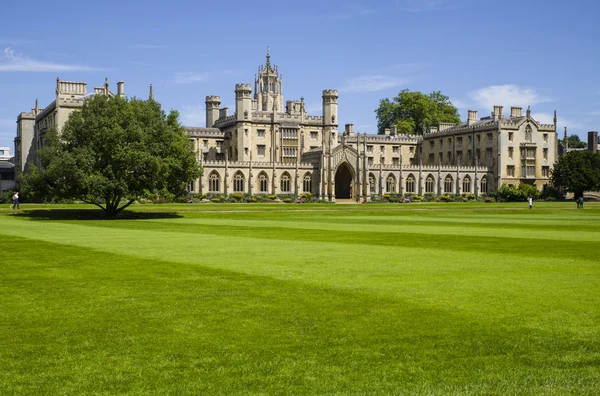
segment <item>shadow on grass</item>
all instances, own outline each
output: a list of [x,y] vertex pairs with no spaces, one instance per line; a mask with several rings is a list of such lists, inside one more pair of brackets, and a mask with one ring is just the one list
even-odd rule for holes
[[32,220],[134,220],[155,219],[178,218],[184,217],[176,212],[142,212],[124,211],[118,214],[116,219],[108,217],[106,213],[100,210],[94,209],[39,209],[37,210],[25,210],[21,212],[9,215],[21,218],[26,218]]

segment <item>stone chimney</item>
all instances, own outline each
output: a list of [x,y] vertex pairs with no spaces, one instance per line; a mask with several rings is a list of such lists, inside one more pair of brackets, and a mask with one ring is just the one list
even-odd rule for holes
[[468,110],[468,119],[467,123],[469,127],[471,125],[474,123],[478,120],[478,112],[475,110]]
[[385,128],[384,130],[384,134],[387,136],[389,136],[391,132],[390,128]]
[[117,83],[117,95],[120,97],[124,97],[124,82],[122,80]]
[[516,117],[521,117],[522,115],[522,107],[511,107],[511,118]]
[[390,129],[390,134],[393,136],[397,135],[397,127],[396,125],[392,125]]
[[354,125],[352,124],[345,124],[345,134],[349,136],[353,136],[354,134]]
[[598,152],[598,132],[596,131],[589,131],[588,134],[588,151],[597,152]]
[[502,120],[502,112],[503,106],[497,105],[495,105],[493,109],[493,111],[492,116],[494,121],[499,121],[501,118]]

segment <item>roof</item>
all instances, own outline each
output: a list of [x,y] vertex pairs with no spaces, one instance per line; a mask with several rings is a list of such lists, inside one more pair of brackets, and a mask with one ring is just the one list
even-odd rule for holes
[[0,170],[5,170],[7,169],[12,170],[15,168],[15,164],[14,164],[11,162],[4,160],[0,160]]

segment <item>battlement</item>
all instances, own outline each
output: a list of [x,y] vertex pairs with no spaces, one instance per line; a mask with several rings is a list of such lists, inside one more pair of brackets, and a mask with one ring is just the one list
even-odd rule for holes
[[[204,161],[203,163],[205,167],[218,167],[222,168],[226,166],[226,164],[228,168],[234,168],[245,169],[249,168],[251,163],[253,168],[263,170],[271,170],[275,164],[276,169],[285,169],[291,172],[295,171],[296,167],[296,163],[284,163],[276,162],[274,165],[272,162],[258,161],[226,161]],[[298,170],[310,170],[314,169],[314,164],[311,163],[302,162],[298,163]]]
[[245,84],[239,83],[241,84],[236,84],[235,90],[236,92],[241,91],[251,91],[251,85],[249,84]]
[[338,97],[338,90],[334,89],[326,89],[328,90],[323,90],[323,97]]
[[67,81],[62,81],[57,78],[57,94],[60,93],[64,94],[85,95],[87,92],[87,83],[83,82]]
[[221,101],[220,96],[206,96],[206,103],[219,103],[219,105]]

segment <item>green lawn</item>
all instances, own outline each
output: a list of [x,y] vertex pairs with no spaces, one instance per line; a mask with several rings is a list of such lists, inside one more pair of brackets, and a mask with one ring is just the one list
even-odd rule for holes
[[599,394],[600,381],[600,204],[588,203],[579,211],[574,203],[535,203],[532,211],[524,204],[272,205],[136,205],[126,220],[100,220],[84,206],[23,205],[19,214],[5,206],[0,211],[0,395],[23,394],[196,394],[493,394]]

